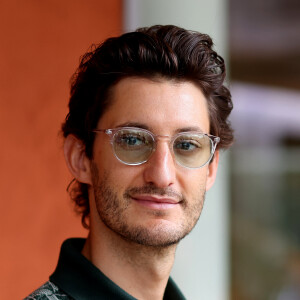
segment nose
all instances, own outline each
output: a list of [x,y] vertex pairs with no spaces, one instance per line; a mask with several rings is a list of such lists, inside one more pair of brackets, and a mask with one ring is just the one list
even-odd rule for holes
[[175,182],[176,174],[176,170],[175,163],[173,159],[172,154],[169,148],[167,141],[158,141],[157,144],[156,149],[144,166],[145,167],[144,172],[144,179],[148,184],[152,184],[158,187],[163,188],[171,186]]

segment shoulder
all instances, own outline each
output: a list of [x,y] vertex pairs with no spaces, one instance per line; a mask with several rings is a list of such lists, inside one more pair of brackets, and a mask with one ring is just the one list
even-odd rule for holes
[[24,299],[25,300],[71,300],[72,298],[66,294],[58,287],[53,283],[50,281],[48,281]]

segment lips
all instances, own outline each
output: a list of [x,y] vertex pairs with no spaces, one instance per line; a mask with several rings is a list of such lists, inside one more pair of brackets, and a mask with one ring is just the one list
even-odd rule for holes
[[140,201],[147,201],[159,203],[163,203],[176,204],[180,202],[176,199],[168,197],[164,197],[149,195],[137,195],[139,196],[135,196],[131,197],[135,200]]
[[139,204],[153,209],[169,209],[175,207],[181,202],[177,199],[166,196],[143,195],[135,195],[131,197],[131,198]]

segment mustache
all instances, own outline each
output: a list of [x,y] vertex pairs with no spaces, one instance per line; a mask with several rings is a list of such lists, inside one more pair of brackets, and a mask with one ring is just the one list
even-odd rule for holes
[[177,192],[171,188],[160,188],[155,186],[149,185],[145,186],[139,187],[133,187],[126,190],[124,194],[124,197],[128,199],[134,197],[134,195],[139,194],[157,195],[162,196],[166,196],[171,197],[176,199],[180,202],[185,202],[185,198],[182,194]]

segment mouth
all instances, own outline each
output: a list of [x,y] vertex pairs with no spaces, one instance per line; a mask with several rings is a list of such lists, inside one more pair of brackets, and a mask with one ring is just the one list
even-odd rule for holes
[[135,195],[131,197],[134,201],[140,205],[153,209],[157,209],[161,210],[174,208],[175,207],[179,205],[181,201],[177,199],[168,196],[148,195]]

